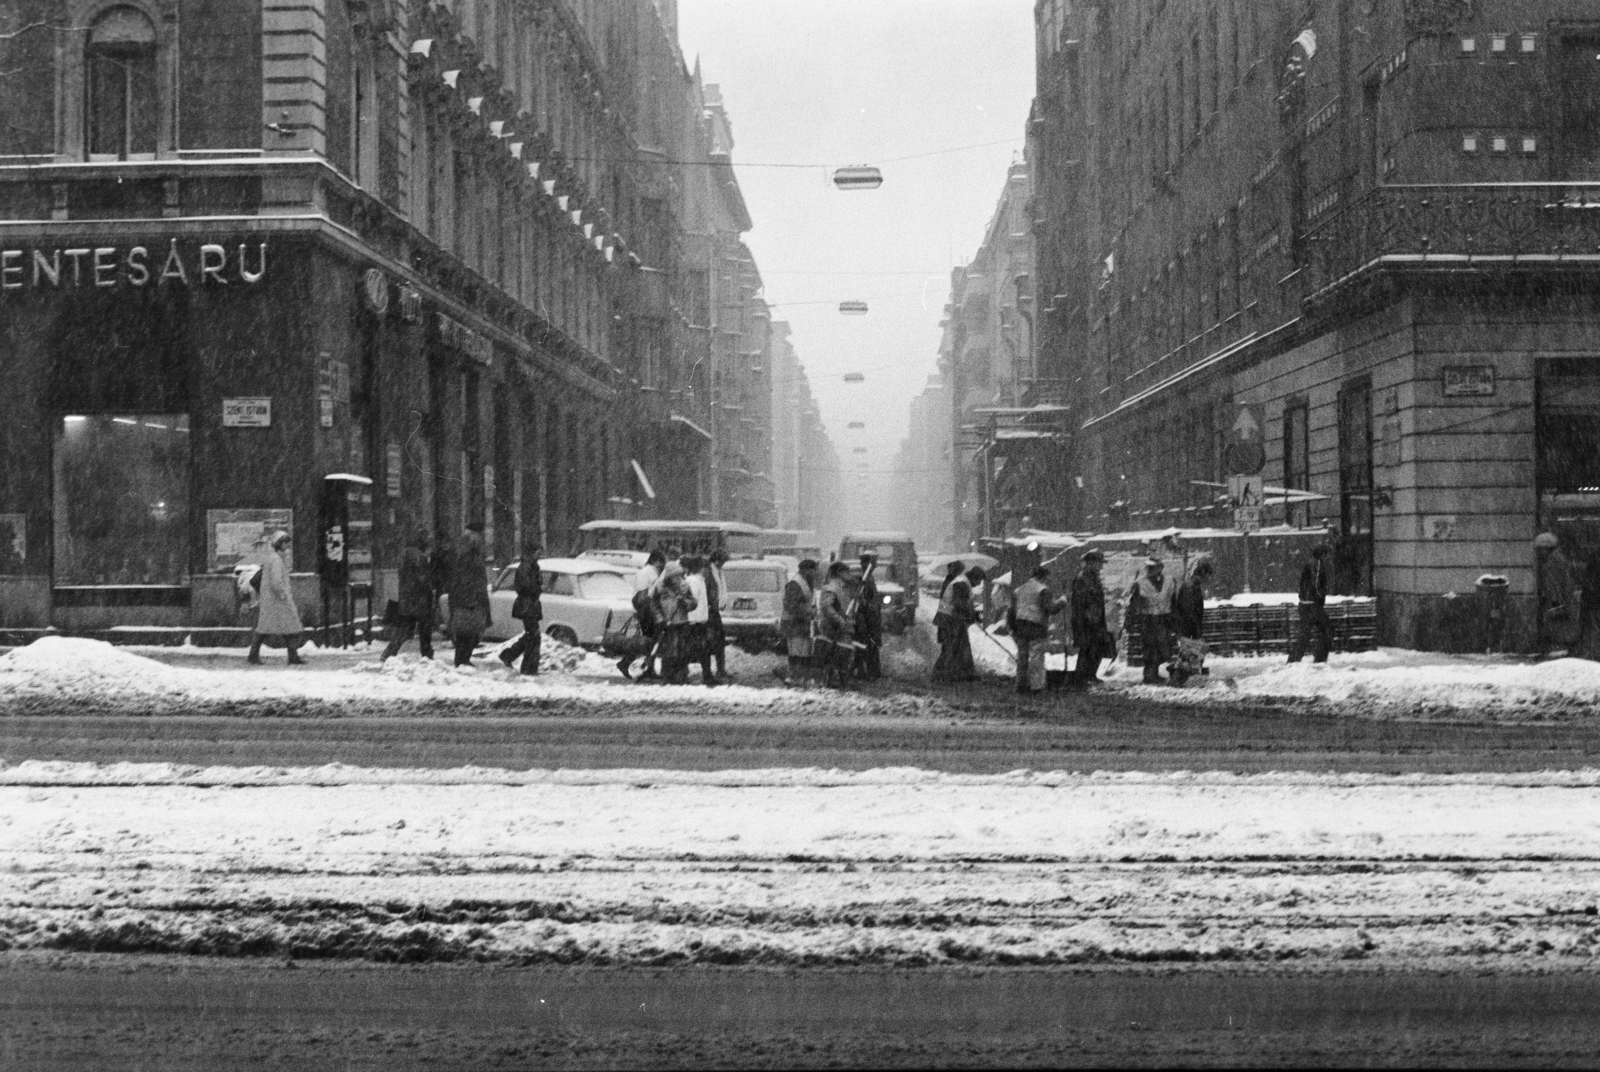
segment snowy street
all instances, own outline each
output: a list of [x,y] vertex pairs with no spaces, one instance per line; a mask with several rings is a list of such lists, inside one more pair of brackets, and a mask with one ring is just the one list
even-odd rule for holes
[[562,771],[205,768],[24,762],[0,770],[0,854],[6,861],[0,931],[10,948],[651,964],[1033,964],[1121,961],[1335,961],[1366,957],[1398,965],[1512,959],[1590,964],[1600,940],[1600,772],[1390,777],[1367,775],[948,775],[916,770]]

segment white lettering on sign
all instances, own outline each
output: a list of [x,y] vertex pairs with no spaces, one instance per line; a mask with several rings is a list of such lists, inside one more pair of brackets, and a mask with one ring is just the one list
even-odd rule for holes
[[271,423],[271,397],[253,397],[251,398],[223,398],[223,427],[269,427]]
[[1442,370],[1444,396],[1449,397],[1472,396],[1493,396],[1496,392],[1494,366],[1480,365],[1478,366],[1445,366]]
[[164,253],[157,246],[155,263],[160,266],[153,274],[151,252],[147,246],[8,249],[0,249],[0,292],[33,289],[146,287],[154,280],[157,286],[227,285],[235,281],[254,285],[264,278],[267,268],[267,242],[239,243],[233,251],[213,242],[180,245],[173,237]]

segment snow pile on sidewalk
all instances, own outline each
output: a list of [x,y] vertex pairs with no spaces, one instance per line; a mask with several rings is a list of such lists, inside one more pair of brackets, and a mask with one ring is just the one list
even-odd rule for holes
[[1518,721],[1600,715],[1600,663],[1573,658],[1534,663],[1506,658],[1452,655],[1385,648],[1374,651],[1331,655],[1329,662],[1287,664],[1281,656],[1207,659],[1210,674],[1181,689],[1135,685],[1139,695],[1170,702],[1236,702],[1246,697],[1323,704],[1383,717],[1449,717],[1471,713]]
[[[480,656],[473,666],[454,668],[443,651],[435,661],[406,653],[378,663],[376,653],[322,652],[305,667],[287,667],[280,656],[261,667],[244,666],[242,658],[206,657],[206,666],[171,665],[96,640],[46,636],[0,657],[0,713],[212,714],[333,717],[405,714],[428,705],[448,704],[505,713],[566,713],[680,707],[831,716],[874,715],[891,717],[922,714],[930,701],[916,697],[875,697],[769,687],[640,686],[625,681],[608,659],[554,643],[554,664],[571,665],[599,680],[555,670],[528,677],[504,666],[495,655]],[[163,656],[185,659],[177,650],[165,649]]]

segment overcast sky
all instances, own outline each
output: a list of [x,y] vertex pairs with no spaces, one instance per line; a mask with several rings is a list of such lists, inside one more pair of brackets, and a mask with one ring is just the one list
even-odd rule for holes
[[[831,434],[849,468],[869,459],[874,469],[887,467],[906,430],[909,402],[934,371],[950,268],[971,259],[993,214],[1010,162],[1020,153],[1033,85],[1032,0],[680,0],[680,42],[690,67],[699,57],[705,82],[720,86],[733,128],[735,168],[755,226],[747,236],[777,320],[786,320]],[[886,179],[876,192],[838,192],[827,179],[833,167],[864,163],[880,166]],[[866,317],[841,316],[838,302],[863,299],[871,306]],[[846,385],[841,378],[854,370],[866,374],[865,384]],[[856,419],[868,422],[866,437],[845,427]],[[851,450],[863,444],[872,450],[865,460]],[[816,166],[799,168],[754,166],[796,163]]]

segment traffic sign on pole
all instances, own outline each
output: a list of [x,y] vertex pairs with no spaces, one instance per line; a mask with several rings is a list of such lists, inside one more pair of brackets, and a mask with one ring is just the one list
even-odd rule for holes
[[1261,473],[1266,463],[1264,436],[1264,408],[1258,403],[1240,403],[1235,409],[1224,451],[1224,467],[1229,476],[1255,475]]

